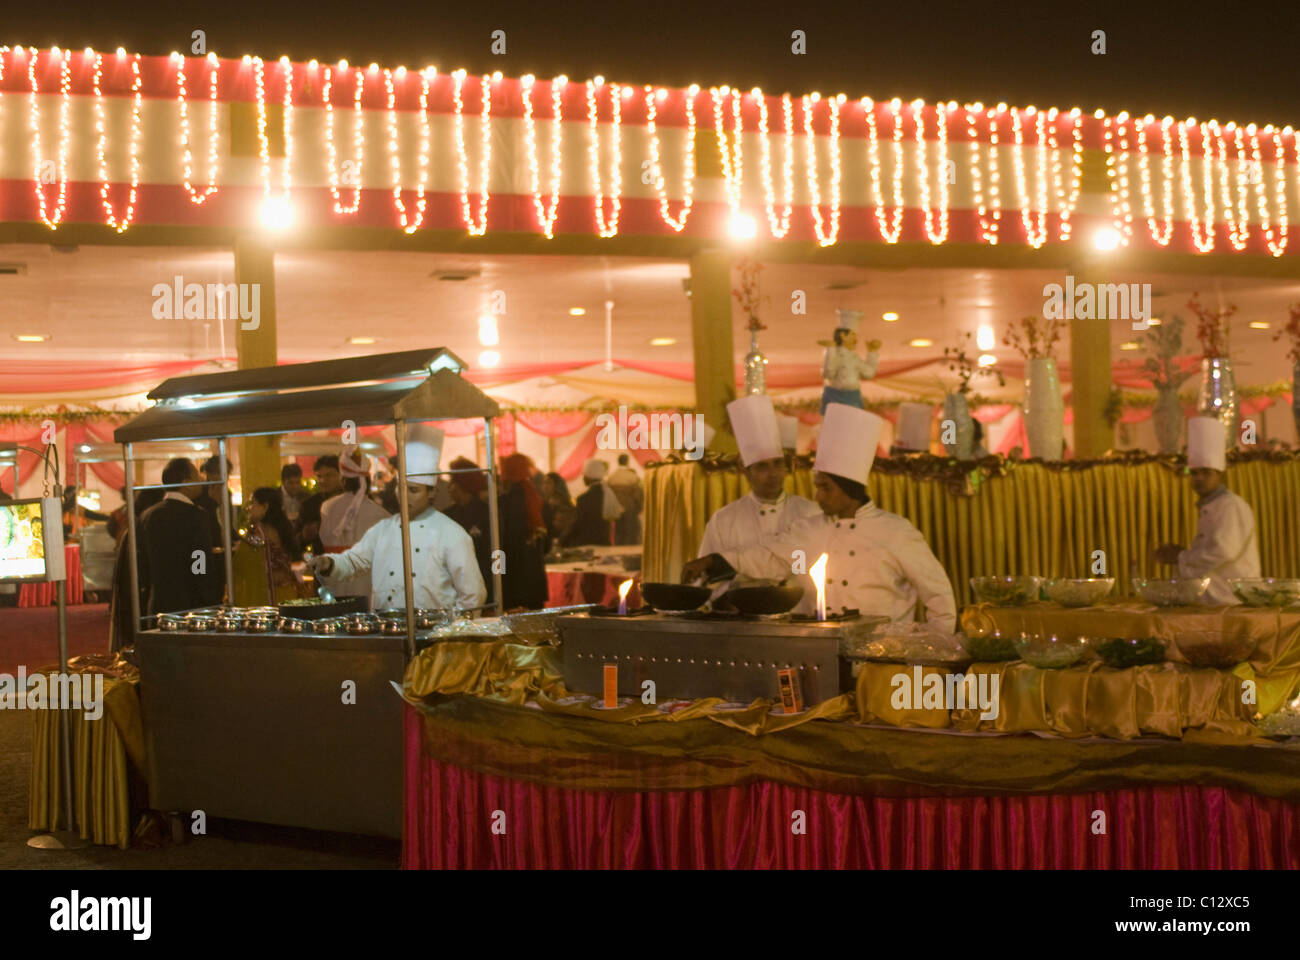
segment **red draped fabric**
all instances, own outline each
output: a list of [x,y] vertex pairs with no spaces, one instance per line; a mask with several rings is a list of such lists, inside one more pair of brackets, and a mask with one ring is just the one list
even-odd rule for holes
[[563,437],[578,432],[592,420],[594,416],[590,411],[576,411],[550,412],[516,412],[515,416],[519,424],[533,432],[548,437]]
[[505,413],[500,417],[494,419],[494,425],[496,429],[497,449],[498,459],[512,455],[517,449],[516,424],[514,416],[510,413]]
[[581,475],[583,463],[594,455],[597,449],[597,440],[599,431],[593,422],[586,432],[579,440],[566,459],[556,468],[556,472],[567,481],[571,481]]
[[[111,443],[114,424],[106,421],[102,426],[85,423],[77,423],[69,424],[65,432],[67,462],[72,463],[78,459],[78,445],[85,443]],[[119,463],[91,463],[86,465],[109,489],[118,490],[125,486],[125,468]]]
[[[21,446],[39,450],[45,448],[42,439],[42,430],[38,425],[34,433],[26,433],[31,428],[26,425],[5,424],[0,426],[0,443],[15,443]],[[18,474],[17,482],[20,486],[42,463],[41,457],[21,449],[18,453]],[[14,487],[13,471],[8,466],[0,465],[0,489],[16,497],[17,493]]]
[[27,394],[58,394],[121,387],[124,393],[132,385],[147,384],[152,388],[168,378],[181,375],[210,361],[189,359],[151,364],[126,364],[98,361],[50,360],[18,360],[9,358],[0,360],[0,394],[12,395]]
[[[1074,795],[908,798],[833,794],[766,781],[740,786],[684,791],[642,792],[586,791],[548,786],[472,772],[422,755],[419,714],[406,707],[403,868],[733,869],[742,868],[929,869],[933,868],[1252,869],[1300,867],[1300,804],[1220,787],[1192,785],[1126,788]],[[794,834],[792,812],[803,811],[806,834]],[[504,812],[504,833],[492,832],[494,811]],[[1106,815],[1106,833],[1093,833],[1098,809]]]

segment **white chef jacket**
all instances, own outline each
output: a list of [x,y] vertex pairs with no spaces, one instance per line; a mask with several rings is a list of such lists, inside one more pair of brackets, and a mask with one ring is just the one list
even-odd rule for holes
[[831,346],[825,350],[823,362],[822,377],[826,384],[834,389],[853,390],[860,389],[860,380],[873,378],[877,371],[879,356],[878,351],[870,351],[864,360],[856,351],[842,346]]
[[[319,536],[326,550],[333,553],[355,545],[370,528],[389,516],[388,512],[362,494],[356,510],[350,513],[349,509],[354,502],[354,494],[349,491],[326,500],[322,505]],[[346,579],[335,578],[337,585],[331,589],[336,596],[372,596],[370,571],[361,571]]]
[[1232,579],[1261,577],[1261,569],[1253,510],[1242,498],[1223,486],[1199,502],[1198,531],[1190,547],[1180,553],[1178,561],[1179,575],[1183,577],[1210,577],[1211,582],[1205,596],[1206,601],[1213,604],[1235,604],[1239,602],[1228,583]]
[[[948,633],[956,630],[956,605],[950,580],[918,530],[909,521],[868,502],[850,518],[813,518],[794,526],[784,535],[748,548],[720,551],[725,560],[740,573],[758,577],[782,577],[790,575],[794,550],[802,550],[807,568],[812,566],[823,552],[827,554],[826,603],[828,615],[855,608],[863,615],[887,616],[893,621],[913,621],[918,598],[926,609],[927,622]],[[815,613],[816,589],[805,580],[805,594],[799,608],[801,612]]]
[[824,516],[818,504],[805,498],[783,492],[776,502],[768,503],[759,500],[752,491],[743,497],[720,508],[709,518],[700,547],[698,557],[752,546],[785,534],[796,524],[808,519],[814,519]]
[[[471,537],[459,524],[431,507],[410,523],[413,582],[416,608],[445,608],[457,603],[464,609],[482,606],[486,593]],[[329,575],[321,578],[330,586],[364,571],[372,573],[372,609],[399,609],[405,606],[400,516],[388,516],[370,528],[355,546],[340,554],[333,555],[334,566]]]

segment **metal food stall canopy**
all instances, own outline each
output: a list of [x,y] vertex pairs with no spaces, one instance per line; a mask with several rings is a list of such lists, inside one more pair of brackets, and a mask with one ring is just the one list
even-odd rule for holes
[[[224,511],[230,512],[226,438],[340,428],[349,422],[357,427],[394,424],[399,476],[405,478],[405,427],[410,422],[484,418],[485,428],[491,546],[494,552],[500,547],[493,419],[500,414],[499,404],[461,376],[466,364],[448,349],[440,347],[369,356],[169,378],[147,395],[156,405],[114,431],[114,440],[124,445],[124,461],[133,463],[132,445],[139,442],[217,439]],[[407,654],[414,653],[414,613],[408,500],[404,481],[396,484],[401,517],[407,617]],[[134,542],[136,524],[131,468],[126,470],[128,531]],[[223,527],[227,589],[233,597],[233,575],[228,527]],[[129,550],[133,585],[139,585],[135,542]],[[495,598],[498,615],[502,604],[501,574],[494,574]],[[138,588],[132,591],[134,623],[140,625]]]

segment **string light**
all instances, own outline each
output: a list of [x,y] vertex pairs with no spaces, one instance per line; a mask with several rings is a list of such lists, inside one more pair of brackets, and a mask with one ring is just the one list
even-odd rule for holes
[[44,165],[40,137],[38,98],[38,87],[35,71],[39,51],[31,46],[28,73],[31,96],[29,110],[29,120],[32,133],[32,148],[34,167],[34,184],[41,220],[52,230],[56,230],[66,211],[67,183],[67,160],[68,156],[71,71],[71,51],[61,51],[56,46],[50,51],[62,59],[60,86],[62,97],[59,116],[59,137],[56,166],[59,183],[58,196],[52,216],[47,215],[47,207],[42,181],[42,169]]
[[[1127,113],[1122,112],[1114,120],[1099,109],[1094,116],[1103,121],[1107,170],[1110,186],[1109,196],[1114,234],[1117,241],[1116,246],[1127,246],[1132,236],[1132,214],[1128,186],[1128,164]],[[1117,164],[1114,129],[1117,124],[1120,131],[1119,157],[1121,162]]]
[[283,72],[284,88],[282,103],[283,111],[284,160],[283,169],[283,199],[287,206],[290,195],[292,160],[294,151],[293,130],[293,118],[294,114],[292,94],[293,86],[293,67],[287,56],[282,56],[279,61]]
[[1207,136],[1211,132],[1217,145],[1217,157],[1218,175],[1224,219],[1227,226],[1229,242],[1235,250],[1241,251],[1246,248],[1249,238],[1249,227],[1246,215],[1246,193],[1243,172],[1238,165],[1237,176],[1237,204],[1234,208],[1233,198],[1230,182],[1231,169],[1227,157],[1227,145],[1223,132],[1216,120],[1211,120],[1208,125],[1202,124],[1202,135]]
[[188,112],[185,67],[185,59],[182,55],[176,54],[178,100],[181,140],[183,153],[184,184],[192,204],[201,205],[219,189],[216,185],[218,169],[218,136],[217,129],[218,109],[217,104],[219,65],[215,55],[210,53],[207,58],[210,67],[208,141],[208,184],[200,194],[192,184],[193,160]]
[[540,176],[532,101],[532,90],[535,80],[531,74],[522,78],[526,149],[530,178],[530,188],[539,224],[547,239],[553,239],[553,229],[557,214],[561,179],[561,162],[562,112],[563,94],[568,82],[567,77],[563,75],[552,78],[551,86],[553,118],[552,125],[550,171],[551,191],[549,211],[545,209],[540,196]]
[[1083,152],[1082,141],[1081,111],[1076,107],[1069,112],[1071,130],[1070,187],[1063,191],[1059,176],[1060,166],[1056,148],[1057,111],[1053,107],[1049,114],[1052,132],[1050,140],[1054,156],[1054,188],[1057,198],[1060,222],[1058,235],[1061,242],[1069,242],[1072,232],[1072,216],[1078,205],[1081,193]]
[[793,100],[788,93],[782,95],[781,100],[785,128],[782,176],[784,185],[783,212],[778,219],[776,212],[776,199],[773,184],[766,98],[756,86],[751,93],[757,103],[759,114],[759,127],[761,150],[761,165],[760,169],[765,197],[765,206],[772,236],[777,239],[783,239],[788,232],[793,205]]
[[949,105],[941,101],[935,104],[938,141],[936,163],[939,209],[936,215],[932,208],[927,144],[924,135],[924,101],[919,99],[911,104],[915,121],[915,139],[917,143],[921,200],[926,234],[932,244],[941,244],[946,240],[948,229],[948,208],[947,169],[948,159],[947,136],[947,114]]
[[656,123],[657,109],[655,101],[666,97],[667,91],[661,87],[653,97],[649,84],[644,87],[652,175],[659,198],[660,215],[666,224],[676,232],[680,232],[684,228],[692,208],[696,172],[695,157],[696,125],[695,100],[701,88],[693,83],[686,92],[685,103],[688,128],[683,148],[683,199],[679,214],[676,218],[672,216],[661,162],[660,147]]
[[[332,99],[333,75],[334,67],[327,69],[322,93],[326,114],[326,141],[330,187],[336,214],[354,214],[359,210],[362,188],[362,174],[364,154],[364,143],[362,102],[365,80],[365,73],[358,68],[354,72],[353,110],[352,175],[355,179],[351,206],[344,206],[340,200],[338,166],[334,135],[334,113]],[[341,61],[338,68],[342,71],[347,71],[347,61]]]
[[491,153],[491,76],[485,73],[481,79],[480,150],[479,175],[479,212],[476,217],[472,213],[469,198],[469,176],[464,133],[462,89],[466,71],[462,69],[454,72],[453,94],[458,164],[460,174],[462,217],[471,236],[482,236],[486,233],[489,201],[489,176]]
[[984,192],[977,124],[977,117],[985,111],[981,103],[965,105],[970,151],[970,169],[973,197],[979,222],[982,240],[991,245],[997,245],[1001,215],[1000,200],[998,192],[998,174],[997,155],[998,133],[995,119],[996,113],[991,108],[987,112],[988,143],[986,152],[989,174],[989,196],[987,204]]
[[805,140],[807,186],[816,237],[820,246],[831,246],[837,241],[840,216],[841,186],[841,171],[839,139],[839,113],[845,98],[841,95],[827,99],[830,128],[829,160],[831,169],[830,196],[830,229],[825,231],[821,208],[821,197],[817,159],[816,138],[812,126],[812,115],[821,96],[815,92],[810,96],[805,94],[801,99]]
[[[714,116],[715,128],[728,202],[733,223],[739,218],[743,175],[743,156],[742,145],[743,129],[740,94],[727,86],[710,88]],[[724,126],[723,101],[729,97],[732,102],[733,128],[729,142]]]
[[97,136],[96,154],[98,175],[101,183],[101,200],[106,213],[106,223],[120,234],[128,229],[134,217],[136,199],[139,182],[139,144],[141,129],[141,90],[140,55],[136,54],[131,63],[133,100],[129,144],[130,186],[125,214],[120,220],[116,217],[109,195],[110,184],[105,153],[106,143],[106,131],[101,87],[102,75],[102,56],[94,53],[93,89]]
[[1175,220],[1173,190],[1174,177],[1171,134],[1172,118],[1167,115],[1161,123],[1162,153],[1162,200],[1163,224],[1157,220],[1151,186],[1150,164],[1146,133],[1146,127],[1155,121],[1150,115],[1137,125],[1138,162],[1144,214],[1151,237],[1159,246],[1167,246],[1171,241]]
[[1029,116],[1034,117],[1037,137],[1037,214],[1033,210],[1034,205],[1027,188],[1024,154],[1024,140],[1019,111],[1011,110],[1012,126],[1015,144],[1013,159],[1021,216],[1028,244],[1036,250],[1046,242],[1048,229],[1048,202],[1047,189],[1048,167],[1046,121],[1045,115],[1031,105],[1024,112]]
[[[391,169],[394,205],[398,213],[401,227],[408,234],[414,233],[422,223],[426,208],[426,190],[428,174],[430,128],[428,114],[429,70],[421,71],[420,114],[419,168],[417,186],[416,214],[413,221],[408,221],[407,209],[401,198],[401,167],[399,154],[395,105],[396,99],[391,73],[386,67],[383,72],[387,96],[388,145]],[[405,69],[399,67],[399,76],[404,77]]]
[[904,167],[902,140],[901,100],[895,98],[888,104],[893,118],[893,156],[892,187],[893,209],[890,213],[884,205],[881,187],[881,169],[878,146],[878,134],[873,101],[869,98],[863,98],[861,103],[866,112],[868,127],[868,153],[876,217],[882,238],[889,244],[896,244],[900,238],[904,207],[901,187]]
[[1285,148],[1281,137],[1271,125],[1264,128],[1264,132],[1271,135],[1274,143],[1275,161],[1274,168],[1275,204],[1278,220],[1277,232],[1273,229],[1269,212],[1261,151],[1257,128],[1253,123],[1246,128],[1251,144],[1254,168],[1259,173],[1255,189],[1262,230],[1270,253],[1275,257],[1281,256],[1288,244],[1288,220],[1285,189]]
[[600,142],[597,112],[596,89],[603,84],[603,78],[597,78],[600,82],[587,80],[587,100],[590,140],[589,148],[590,172],[594,189],[594,209],[598,235],[603,238],[617,236],[621,202],[621,104],[620,85],[616,83],[609,84],[612,119],[612,157],[610,179],[610,191],[611,211],[607,222],[604,210],[604,187],[600,169]]
[[1188,128],[1195,125],[1195,120],[1190,118],[1178,124],[1181,156],[1181,178],[1185,212],[1190,226],[1193,243],[1198,252],[1204,253],[1212,251],[1215,245],[1215,220],[1211,172],[1209,166],[1212,162],[1208,142],[1202,139],[1204,197],[1206,209],[1206,226],[1202,229],[1191,178]]

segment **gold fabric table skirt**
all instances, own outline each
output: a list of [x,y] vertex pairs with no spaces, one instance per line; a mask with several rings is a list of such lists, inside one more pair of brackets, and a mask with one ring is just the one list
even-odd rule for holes
[[[72,751],[73,805],[79,836],[96,844],[129,848],[132,834],[130,792],[132,776],[140,777],[145,767],[145,749],[136,679],[104,676],[104,711],[98,719],[91,719],[81,710],[70,710]],[[62,782],[63,770],[58,710],[33,710],[33,754],[29,793],[29,829],[40,831],[63,826]],[[76,665],[69,664],[69,672],[79,672]]]
[[985,635],[994,629],[1013,637],[1022,632],[1042,636],[1137,639],[1155,637],[1166,643],[1166,660],[1185,665],[1187,661],[1179,646],[1182,639],[1201,634],[1222,634],[1225,639],[1247,639],[1255,650],[1234,672],[1239,679],[1254,681],[1256,687],[1255,710],[1266,715],[1279,709],[1300,685],[1300,610],[1221,606],[1161,608],[1139,601],[1123,601],[1082,608],[1066,608],[1054,603],[1041,602],[1008,607],[979,604],[964,609],[961,628],[968,634]]

